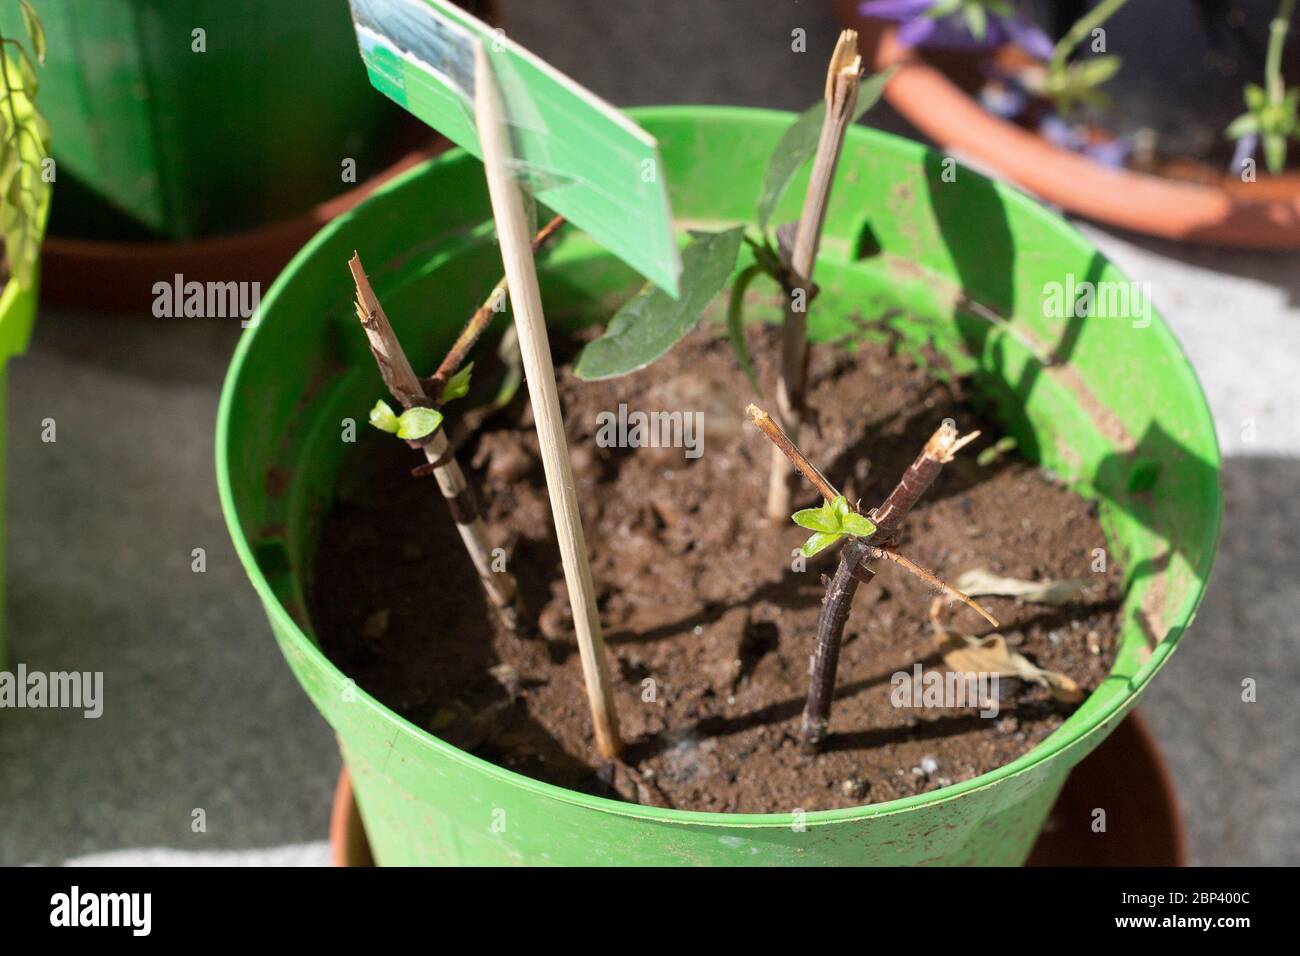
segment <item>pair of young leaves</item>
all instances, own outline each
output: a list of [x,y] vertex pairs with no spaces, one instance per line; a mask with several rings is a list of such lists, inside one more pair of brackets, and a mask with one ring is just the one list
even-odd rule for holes
[[798,525],[814,532],[801,548],[803,556],[812,557],[847,537],[867,538],[876,532],[877,526],[867,518],[851,509],[844,495],[840,495],[831,501],[826,501],[819,507],[801,510],[792,515],[792,520]]
[[[760,270],[775,275],[781,266],[767,234],[770,217],[797,173],[815,154],[826,108],[824,99],[800,115],[784,134],[769,159],[755,217],[761,237],[759,241],[747,236],[745,225],[716,232],[696,231],[682,254],[681,295],[676,299],[650,282],[616,312],[603,335],[585,347],[573,367],[578,378],[591,381],[622,376],[650,365],[696,327],[705,307],[724,288],[734,272],[743,242],[754,250],[757,262],[746,268],[736,280],[727,319],[729,337],[743,369],[754,382],[753,368],[745,347],[740,310],[745,287]],[[866,79],[860,86],[854,121],[878,101],[893,70],[889,70]]]
[[[441,424],[444,418],[442,412],[435,408],[417,406],[406,409],[398,416],[384,400],[378,400],[369,413],[369,422],[372,426],[406,440],[416,440],[424,438],[433,433]],[[441,405],[468,394],[472,368],[474,363],[470,361],[445,384],[437,404]]]

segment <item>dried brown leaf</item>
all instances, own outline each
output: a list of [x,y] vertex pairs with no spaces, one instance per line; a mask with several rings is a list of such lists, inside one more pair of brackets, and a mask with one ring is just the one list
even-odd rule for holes
[[1084,693],[1077,683],[1065,674],[1037,667],[1024,656],[1009,648],[1004,638],[996,634],[981,639],[945,630],[939,640],[939,648],[945,663],[951,669],[959,672],[997,674],[1001,677],[1014,677],[1045,686],[1060,701],[1074,703],[1083,699]]
[[970,596],[1001,596],[1017,598],[1026,602],[1053,605],[1060,605],[1076,599],[1083,590],[1091,583],[1089,579],[1050,580],[1037,582],[999,575],[985,568],[976,568],[963,573],[953,585]]

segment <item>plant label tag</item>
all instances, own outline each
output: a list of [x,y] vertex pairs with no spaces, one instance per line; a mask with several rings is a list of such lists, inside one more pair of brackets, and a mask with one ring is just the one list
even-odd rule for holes
[[630,119],[504,35],[444,0],[349,0],[360,48],[372,85],[408,111],[477,157],[482,157],[474,122],[474,47],[482,43],[501,92],[510,131],[516,173],[540,201],[563,216],[648,279],[676,298],[681,266],[657,141]]

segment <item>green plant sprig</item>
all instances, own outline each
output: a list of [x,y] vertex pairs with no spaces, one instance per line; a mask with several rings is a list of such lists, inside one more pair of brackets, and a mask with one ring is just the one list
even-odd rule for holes
[[825,498],[822,507],[801,510],[792,516],[795,523],[815,532],[800,550],[808,558],[843,540],[834,577],[823,578],[826,589],[818,622],[810,683],[801,726],[802,748],[811,753],[820,747],[828,723],[838,659],[844,629],[858,586],[875,578],[870,560],[886,559],[978,612],[996,628],[1000,626],[995,618],[968,596],[893,550],[891,545],[908,513],[953,455],[980,433],[959,437],[955,424],[945,420],[884,502],[868,518],[858,513],[798,448],[769,414],[751,403],[746,409],[747,417]]
[[3,101],[0,105],[0,233],[10,274],[22,285],[27,286],[33,282],[40,243],[39,214],[50,186],[44,176],[43,164],[49,154],[50,131],[48,123],[35,106],[39,86],[35,64],[43,64],[46,50],[44,28],[29,0],[19,0],[23,21],[32,49],[32,53],[18,40],[0,35],[0,82]]
[[[444,414],[437,408],[415,406],[405,409],[399,416],[384,400],[378,400],[371,409],[368,420],[372,426],[405,440],[414,441],[426,438],[438,429],[444,420]],[[439,406],[468,394],[473,362],[470,362],[454,374],[443,388],[438,400]]]
[[1264,88],[1252,83],[1245,84],[1243,95],[1247,110],[1230,123],[1224,133],[1229,139],[1240,140],[1249,137],[1258,137],[1262,146],[1266,167],[1274,174],[1281,173],[1286,164],[1288,139],[1300,139],[1300,87],[1288,89],[1281,72],[1282,54],[1297,0],[1280,0],[1277,12],[1271,23],[1265,66]]
[[827,500],[819,507],[805,509],[795,512],[791,517],[795,524],[814,532],[801,548],[801,553],[806,557],[812,557],[848,537],[868,538],[876,532],[877,526],[868,518],[850,508],[844,495],[840,495],[831,500]]
[[1103,0],[1077,20],[1056,43],[1045,69],[1040,75],[1030,70],[1022,79],[1031,91],[1051,101],[1058,114],[1064,116],[1081,104],[1103,107],[1109,104],[1109,97],[1099,88],[1117,74],[1122,64],[1120,57],[1109,53],[1071,63],[1070,56],[1076,48],[1125,4],[1128,0]]

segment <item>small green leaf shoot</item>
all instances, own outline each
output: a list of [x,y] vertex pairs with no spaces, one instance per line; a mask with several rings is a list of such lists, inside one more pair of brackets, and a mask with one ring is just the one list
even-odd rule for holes
[[400,427],[398,418],[388,404],[381,400],[376,402],[369,414],[369,423],[376,428],[391,434],[396,434]]
[[471,374],[474,363],[471,361],[453,375],[443,388],[439,398],[439,403],[444,404],[448,402],[465,396],[469,391]]
[[417,440],[427,436],[436,430],[443,420],[443,414],[435,409],[417,406],[405,410],[398,419],[399,426],[396,433],[399,438],[410,440]]
[[744,296],[751,281],[758,275],[765,271],[764,265],[756,262],[741,271],[732,284],[726,318],[728,336],[741,368],[749,380],[756,393],[762,394],[755,370],[747,348],[743,324],[743,312]]
[[844,532],[855,537],[866,538],[874,534],[878,527],[869,519],[859,513],[851,513],[842,520],[842,528]]
[[801,552],[804,557],[812,557],[835,544],[844,536],[838,533],[832,533],[816,532],[801,546]]
[[828,513],[825,505],[817,507],[801,510],[792,515],[792,520],[798,525],[811,531],[829,533],[838,533],[840,526],[839,518],[832,512]]
[[866,517],[852,510],[842,494],[831,501],[825,501],[820,507],[804,509],[792,515],[792,520],[798,525],[815,532],[805,543],[801,550],[805,557],[811,557],[830,546],[845,536],[869,537],[877,531],[876,525]]

